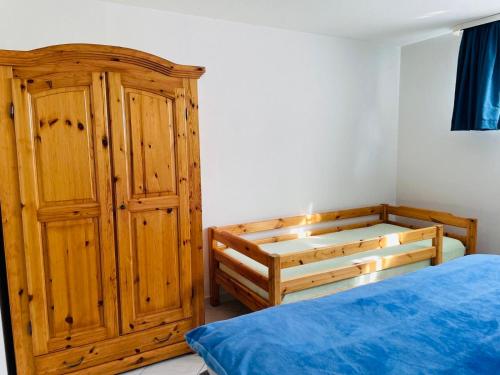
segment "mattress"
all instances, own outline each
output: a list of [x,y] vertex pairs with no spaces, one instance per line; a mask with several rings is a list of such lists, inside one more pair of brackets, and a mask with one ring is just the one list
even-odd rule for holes
[[[281,254],[306,250],[311,248],[346,243],[410,230],[404,227],[383,223],[372,226],[302,238],[260,245],[263,251],[273,254]],[[430,260],[425,260],[407,265],[388,269],[292,293],[285,295],[282,301],[283,304],[324,296],[363,285],[383,280],[392,277],[419,270],[430,265]],[[281,278],[283,282],[290,278],[349,265],[360,262],[379,258],[383,256],[393,255],[432,246],[431,239],[418,242],[369,251],[289,268],[282,270]],[[443,237],[443,262],[465,255],[465,247],[460,241],[449,237]],[[224,253],[243,263],[257,272],[267,276],[267,268],[254,260],[232,249],[226,249]],[[220,263],[221,269],[264,298],[268,299],[268,293],[247,279]]]
[[436,267],[431,267],[415,272],[327,297],[274,307],[228,320],[212,323],[195,329],[186,335],[187,342],[218,375],[237,375],[368,374],[498,374],[500,365],[500,255],[472,255],[459,258]]

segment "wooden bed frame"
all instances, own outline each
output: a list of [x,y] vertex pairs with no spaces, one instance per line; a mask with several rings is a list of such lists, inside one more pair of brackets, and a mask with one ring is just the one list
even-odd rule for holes
[[[443,235],[460,240],[466,248],[466,254],[472,254],[476,252],[477,219],[460,217],[449,213],[409,207],[383,204],[375,206],[334,211],[218,227],[209,227],[208,234],[210,269],[210,303],[215,306],[219,304],[220,286],[252,310],[258,310],[280,304],[284,295],[290,293],[382,270],[430,259],[433,266],[442,263]],[[408,231],[347,243],[308,249],[304,251],[282,254],[270,254],[262,250],[259,245],[267,243],[283,241],[375,225],[381,223],[386,223],[407,227]],[[366,251],[426,240],[432,239],[432,246],[403,253],[384,257],[377,261],[371,260],[365,262],[318,272],[281,281],[281,270],[286,268]],[[269,236],[269,232],[289,228],[363,217],[378,216],[377,219],[348,224],[309,229],[304,233],[277,234]],[[223,251],[228,248],[232,248],[268,268],[268,276],[263,275],[231,257]],[[230,275],[219,268],[220,263],[247,279],[267,292],[269,297],[265,299]],[[426,222],[433,222],[432,226],[419,226],[398,221],[398,217],[408,218]],[[444,225],[459,228],[464,234],[445,231]],[[257,239],[243,238],[244,235],[257,233],[265,236]]]

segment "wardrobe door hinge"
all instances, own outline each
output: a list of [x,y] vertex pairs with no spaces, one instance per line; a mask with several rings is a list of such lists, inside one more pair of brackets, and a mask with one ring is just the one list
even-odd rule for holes
[[27,324],[27,331],[29,336],[32,336],[32,324],[30,320]]
[[13,120],[14,118],[14,105],[12,102],[10,105],[9,114],[11,119]]
[[185,116],[187,122],[188,119],[188,110],[186,107],[185,112]]

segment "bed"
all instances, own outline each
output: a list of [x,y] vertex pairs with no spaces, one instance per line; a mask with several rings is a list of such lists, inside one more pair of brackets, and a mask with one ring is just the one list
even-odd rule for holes
[[411,273],[325,297],[278,306],[225,321],[218,322],[197,328],[186,335],[187,342],[205,361],[210,369],[219,375],[286,374],[470,374],[495,374],[500,368],[500,255],[472,255],[456,259],[436,267],[430,267]]
[[328,295],[442,263],[475,252],[477,227],[477,219],[461,217],[448,213],[411,207],[383,205],[334,211],[248,223],[209,228],[210,284],[212,305],[219,304],[220,286],[254,311],[269,307]]

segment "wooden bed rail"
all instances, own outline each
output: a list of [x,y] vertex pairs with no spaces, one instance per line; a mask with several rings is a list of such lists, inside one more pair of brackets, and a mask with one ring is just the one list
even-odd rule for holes
[[466,248],[466,254],[473,254],[476,252],[477,230],[477,219],[457,216],[450,213],[431,210],[404,206],[398,206],[384,205],[387,215],[386,222],[391,224],[408,227],[409,228],[419,228],[415,225],[411,225],[397,221],[391,221],[388,216],[391,215],[441,224],[454,227],[465,229],[465,235],[457,234],[453,232],[444,232],[445,236],[460,240]]
[[342,220],[375,215],[383,215],[384,205],[375,205],[366,207],[333,211],[315,213],[304,215],[294,216],[247,223],[217,227],[218,230],[228,232],[237,235],[268,231],[292,227],[316,224],[323,222]]
[[371,273],[391,268],[405,265],[425,260],[436,258],[438,251],[435,246],[409,251],[405,253],[388,256],[383,256],[378,259],[374,259],[359,263],[330,270],[288,279],[281,283],[281,295],[283,295],[314,287]]
[[[219,290],[218,283],[222,285],[249,307],[261,306],[262,298],[220,269],[221,264],[242,276],[268,293],[268,300],[269,306],[280,304],[284,294],[354,277],[369,273],[429,259],[436,265],[442,263],[443,225],[436,225],[431,227],[415,229],[407,231],[349,243],[315,248],[299,252],[280,254],[270,254],[264,251],[256,244],[250,241],[214,227],[209,229],[211,288],[211,303],[216,306],[219,302]],[[287,268],[367,251],[416,242],[432,239],[432,246],[399,254],[380,257],[373,260],[298,277],[281,281],[281,271]],[[218,245],[219,242],[267,267],[268,271],[267,277],[225,253]]]
[[[278,242],[292,240],[300,238],[332,233],[341,231],[354,229],[367,227],[371,226],[385,222],[379,219],[377,220],[363,221],[363,222],[340,225],[331,226],[319,228],[309,229],[306,231],[298,233],[290,233],[272,236],[268,237],[258,238],[252,239],[251,242],[258,245]],[[224,249],[228,247],[223,244],[218,246],[219,249]]]
[[269,293],[271,305],[281,303],[282,295],[338,281],[355,277],[374,272],[430,259],[433,265],[442,264],[443,238],[443,225],[437,225],[432,227],[417,229],[378,237],[373,239],[361,240],[346,244],[330,246],[293,253],[276,255],[279,260],[281,269],[367,251],[432,239],[432,246],[425,248],[413,250],[404,253],[379,257],[355,264],[336,268],[326,271],[321,271],[306,275],[298,276],[279,283],[279,295]]
[[434,226],[381,236],[375,238],[356,241],[348,243],[314,248],[298,252],[294,252],[280,255],[280,264],[282,269],[320,261],[337,257],[346,256],[367,251],[406,244],[434,238],[438,237],[438,226]]
[[229,232],[215,228],[211,228],[212,235],[212,239],[223,244],[228,247],[233,249],[243,254],[265,266],[269,266],[270,262],[270,255],[262,250],[259,246],[251,241],[235,235]]
[[[231,281],[230,277],[220,270],[219,264],[221,263],[236,272],[242,275],[265,290],[269,290],[268,285],[268,277],[263,276],[244,264],[225,254],[223,250],[216,243],[221,243],[225,246],[235,250],[263,265],[269,267],[272,261],[272,257],[261,249],[258,245],[252,242],[227,231],[211,226],[208,230],[209,258],[210,282],[210,301],[213,306],[219,305],[219,288],[217,284],[218,281],[224,284],[227,289],[231,289],[227,283]],[[238,290],[234,290],[233,284],[233,293],[243,292],[244,286],[240,285]],[[252,293],[249,289],[246,294]],[[245,303],[251,308],[250,303]],[[248,300],[247,296],[244,301]]]

